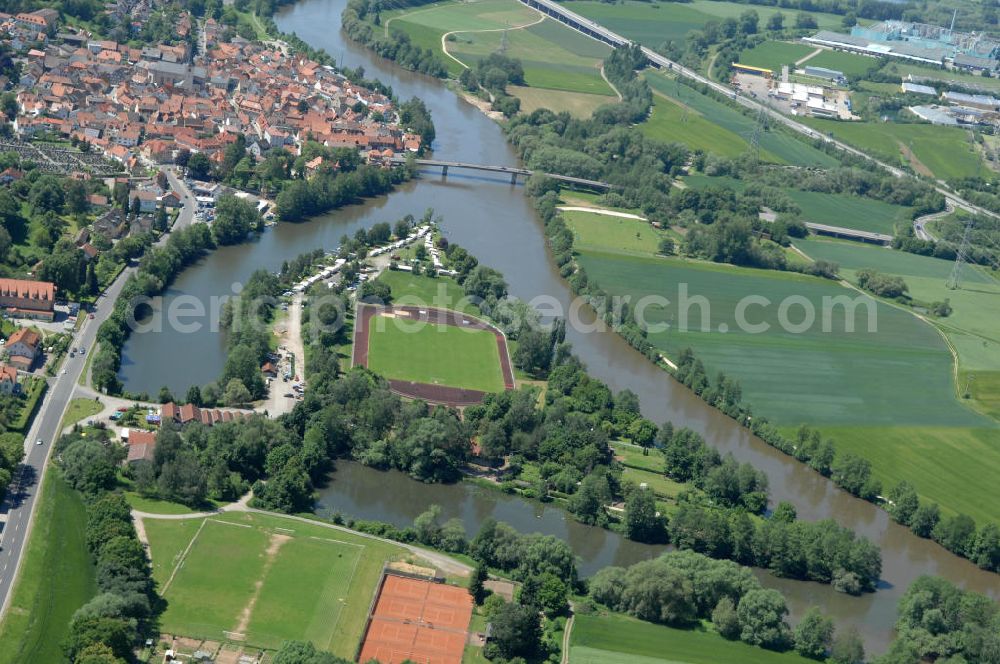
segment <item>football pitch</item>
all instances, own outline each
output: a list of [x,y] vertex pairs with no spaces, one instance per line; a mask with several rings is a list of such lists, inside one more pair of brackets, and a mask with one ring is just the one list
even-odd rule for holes
[[327,528],[271,515],[229,513],[202,519],[176,521],[148,519],[144,521],[159,589],[168,604],[160,622],[163,633],[198,638],[235,641],[262,648],[277,648],[284,640],[295,639],[311,641],[315,646],[343,657],[352,657],[362,634],[367,607],[373,596],[383,563],[403,552],[396,547]]

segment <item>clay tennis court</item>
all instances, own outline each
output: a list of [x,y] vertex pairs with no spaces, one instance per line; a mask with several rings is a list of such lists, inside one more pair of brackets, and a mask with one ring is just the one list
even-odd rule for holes
[[472,599],[467,590],[428,581],[386,574],[369,623],[358,661],[367,662],[374,659],[384,664],[396,664],[405,660],[426,664],[461,664],[472,613]]
[[[496,340],[504,389],[511,390],[516,386],[505,335],[499,329],[478,318],[454,311],[428,307],[359,305],[355,319],[352,359],[353,366],[368,366],[372,320],[378,315],[474,330],[492,331]],[[435,384],[394,379],[387,376],[392,391],[402,396],[455,407],[461,407],[481,403],[486,393],[478,390]]]

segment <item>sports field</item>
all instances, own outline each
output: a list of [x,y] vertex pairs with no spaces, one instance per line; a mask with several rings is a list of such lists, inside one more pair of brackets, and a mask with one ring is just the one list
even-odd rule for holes
[[[756,122],[754,117],[745,115],[721,101],[700,92],[682,82],[678,85],[677,79],[658,73],[648,72],[644,76],[654,91],[680,102],[694,111],[707,121],[720,127],[730,133],[746,138],[752,134]],[[760,139],[761,157],[767,161],[805,166],[834,167],[839,163],[835,159],[786,132],[775,129],[764,132]]]
[[[805,221],[892,235],[897,224],[909,224],[912,218],[912,208],[886,203],[874,199],[851,195],[804,191],[790,188],[781,188],[801,208],[801,218]],[[684,181],[688,187],[699,189],[711,187],[721,187],[740,191],[747,186],[745,182],[727,176],[717,177],[695,174],[684,177]]]
[[737,157],[748,149],[748,144],[742,136],[708,121],[696,111],[675,100],[658,93],[654,96],[652,110],[648,119],[637,127],[646,135],[660,141],[681,143],[693,150],[700,150],[726,157]]
[[384,563],[401,556],[403,549],[317,525],[270,515],[231,512],[208,518],[179,521],[144,519],[158,587],[168,604],[161,620],[161,632],[214,640],[230,638],[258,647],[275,648],[288,639],[310,640],[317,647],[347,658],[352,657],[361,636],[368,607]]
[[740,64],[771,69],[776,75],[780,75],[782,66],[787,65],[791,70],[795,69],[794,63],[813,52],[816,48],[804,44],[781,41],[765,41],[751,49],[741,52],[739,60]]
[[801,121],[824,133],[828,133],[848,143],[869,151],[892,164],[906,163],[919,174],[932,176],[941,179],[984,176],[992,176],[971,143],[966,130],[954,127],[935,126],[928,124],[912,124],[888,122],[845,122],[807,117],[800,117]]
[[570,642],[570,664],[805,664],[810,661],[792,652],[778,653],[735,641],[726,640],[716,632],[703,628],[683,630],[646,622],[619,614],[578,614],[574,619]]
[[657,253],[660,240],[663,236],[646,221],[579,211],[562,211],[563,218],[575,235],[574,248],[578,251],[587,251],[600,250],[649,256]]
[[[631,0],[615,4],[589,0],[572,0],[564,4],[567,8],[603,25],[611,30],[651,48],[657,48],[665,42],[673,40],[682,42],[691,31],[700,29],[710,21],[720,21],[726,18],[736,18],[749,9],[755,10],[760,18],[761,30],[770,15],[780,9],[776,7],[750,6],[745,4],[710,0],[697,0],[687,3],[665,2],[638,2]],[[839,28],[843,17],[819,12],[808,12],[817,19],[819,28]],[[794,20],[794,10],[780,10],[784,13],[787,26]]]
[[371,324],[368,352],[368,368],[386,378],[486,392],[497,392],[505,389],[496,337],[492,331],[463,329],[450,325],[420,324],[376,315]]

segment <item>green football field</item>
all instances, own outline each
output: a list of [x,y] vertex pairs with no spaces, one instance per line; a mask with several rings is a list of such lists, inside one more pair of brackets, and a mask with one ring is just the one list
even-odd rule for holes
[[351,657],[361,637],[367,610],[384,562],[399,556],[401,549],[346,533],[277,516],[233,512],[209,518],[177,521],[144,519],[157,586],[168,604],[159,625],[163,633],[217,640],[233,638],[252,646],[275,648],[288,639],[308,640],[319,648],[345,657]]
[[370,322],[368,368],[387,378],[490,392],[501,392],[504,387],[496,338],[492,331],[463,329],[454,326],[417,323],[375,315]]
[[621,614],[585,615],[578,614],[575,618],[571,634],[570,664],[803,664],[811,661],[792,652],[780,653],[766,650],[737,641],[726,640],[717,633],[703,628],[683,630],[641,621]]

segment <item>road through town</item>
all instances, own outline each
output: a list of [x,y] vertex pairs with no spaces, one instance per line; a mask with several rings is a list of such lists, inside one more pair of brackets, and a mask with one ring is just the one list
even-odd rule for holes
[[[29,430],[25,443],[26,455],[6,497],[0,505],[0,620],[5,614],[33,521],[36,498],[41,492],[45,469],[53,445],[60,433],[60,423],[77,388],[80,377],[87,365],[85,356],[67,357],[56,376],[49,380],[49,388]],[[116,302],[127,280],[137,269],[133,266],[125,269],[99,298],[93,311],[93,318],[86,318],[71,342],[72,347],[87,349],[88,353],[93,353],[99,327],[112,313]],[[190,225],[194,220],[195,199],[184,183],[171,171],[166,172],[172,188],[181,193],[183,206],[173,226],[174,230]],[[166,234],[158,244],[165,242]]]

